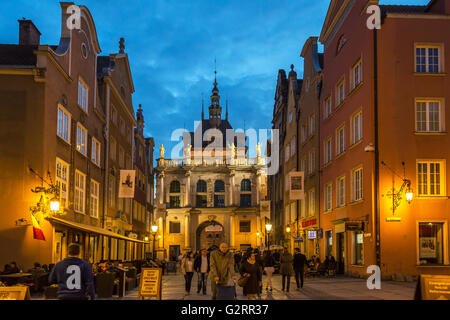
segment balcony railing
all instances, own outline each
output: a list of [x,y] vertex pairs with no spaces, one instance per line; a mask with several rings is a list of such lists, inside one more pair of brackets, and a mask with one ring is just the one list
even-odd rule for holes
[[212,158],[210,159],[204,158],[202,159],[191,159],[190,161],[186,159],[158,159],[158,167],[165,167],[174,168],[186,166],[209,166],[224,167],[229,165],[242,166],[247,166],[266,165],[266,158],[237,158],[232,161],[228,159],[224,159]]

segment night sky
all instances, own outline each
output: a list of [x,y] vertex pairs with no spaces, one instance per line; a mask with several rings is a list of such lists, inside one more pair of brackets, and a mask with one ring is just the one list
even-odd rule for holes
[[[308,36],[319,36],[329,3],[329,0],[248,0],[146,0],[112,1],[86,0],[75,4],[88,6],[94,19],[103,56],[118,52],[119,37],[125,37],[126,52],[129,56],[136,91],[133,98],[135,112],[139,104],[143,105],[146,126],[145,135],[154,137],[156,142],[155,157],[159,157],[159,146],[162,142],[168,151],[177,142],[169,142],[172,130],[185,127],[192,132],[195,119],[200,121],[202,92],[205,98],[205,118],[214,79],[214,59],[217,59],[217,75],[224,118],[225,114],[225,99],[228,98],[230,123],[235,129],[244,127],[257,129],[270,129],[278,69],[289,70],[290,65],[294,63],[298,76],[302,75],[301,49]],[[1,1],[0,3],[0,43],[18,43],[18,19],[24,17],[33,21],[41,32],[41,44],[59,44],[61,17],[59,1]],[[426,4],[429,0],[383,0],[380,4]]]

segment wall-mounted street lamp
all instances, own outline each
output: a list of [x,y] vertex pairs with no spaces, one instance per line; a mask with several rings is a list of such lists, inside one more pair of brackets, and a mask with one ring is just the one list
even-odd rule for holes
[[155,250],[156,252],[155,247],[155,243],[156,235],[158,230],[158,226],[154,224],[151,227],[153,238],[153,247],[152,254],[152,258],[154,261],[156,257]]
[[288,225],[286,228],[286,233],[290,234],[291,230],[291,229]]
[[266,232],[267,230],[266,235],[266,246],[269,250],[270,248],[269,243],[270,237],[270,233],[272,229],[272,224],[268,223],[265,226]]
[[[34,206],[30,207],[30,211],[34,214],[41,212],[44,217],[50,214],[64,214],[64,210],[61,210],[60,201],[60,187],[54,184],[51,178],[50,172],[46,172],[50,181],[50,182],[47,181],[31,168],[29,168],[30,172],[37,176],[41,181],[41,186],[38,186],[30,190],[34,193],[41,193],[40,201]],[[48,187],[44,187],[44,183],[48,185]]]

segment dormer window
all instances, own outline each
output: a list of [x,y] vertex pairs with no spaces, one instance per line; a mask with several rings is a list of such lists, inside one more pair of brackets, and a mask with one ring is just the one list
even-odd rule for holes
[[347,41],[347,40],[344,35],[342,35],[339,40],[338,43],[336,53],[336,55],[340,52],[342,48],[345,44]]

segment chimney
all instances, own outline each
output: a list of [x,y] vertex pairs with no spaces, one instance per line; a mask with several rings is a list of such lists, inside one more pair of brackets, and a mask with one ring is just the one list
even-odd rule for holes
[[26,20],[25,18],[21,20],[18,20],[19,24],[19,44],[22,45],[39,45],[40,43],[40,38],[41,34],[37,28],[31,20]]

